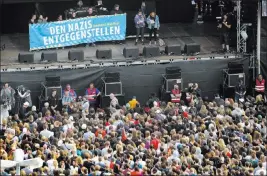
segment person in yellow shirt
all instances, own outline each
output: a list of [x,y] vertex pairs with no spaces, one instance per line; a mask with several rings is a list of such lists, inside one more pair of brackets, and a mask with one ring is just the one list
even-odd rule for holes
[[132,100],[129,101],[130,109],[132,109],[136,108],[136,105],[140,103],[136,100],[136,99],[135,95],[132,99]]

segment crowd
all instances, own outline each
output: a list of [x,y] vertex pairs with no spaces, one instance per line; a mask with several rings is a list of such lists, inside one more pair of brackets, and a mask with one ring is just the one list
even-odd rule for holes
[[[144,109],[139,103],[136,96],[124,106],[114,106],[104,109],[80,106],[79,101],[73,102],[69,108],[58,109],[48,103],[38,112],[35,106],[22,112],[24,116],[15,114],[4,119],[1,126],[0,137],[0,160],[14,160],[20,156],[24,159],[41,158],[43,162],[42,167],[37,168],[27,167],[20,167],[20,175],[81,175],[86,176],[119,175],[139,176],[150,175],[221,175],[228,176],[242,175],[246,176],[257,175],[266,175],[267,160],[266,116],[267,108],[261,94],[255,98],[247,96],[244,102],[236,102],[232,99],[222,99],[216,96],[213,102],[201,97],[182,100],[177,103],[160,102],[154,94],[148,101]],[[6,168],[1,168],[1,175],[16,174],[16,167]],[[111,102],[115,98],[113,94]],[[19,150],[24,152],[16,152]]]

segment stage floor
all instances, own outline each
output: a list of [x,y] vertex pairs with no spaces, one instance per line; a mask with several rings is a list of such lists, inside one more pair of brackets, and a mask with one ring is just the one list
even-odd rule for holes
[[[184,24],[181,23],[177,24],[162,24],[159,33],[159,37],[164,40],[166,45],[179,44],[181,45],[183,50],[184,45],[191,43],[196,43],[201,45],[201,51],[197,57],[208,57],[225,56],[222,54],[216,54],[216,51],[220,50],[221,47],[219,38],[219,34],[216,27],[216,23],[192,24]],[[123,56],[122,52],[124,47],[134,46],[134,38],[127,38],[123,45],[115,44],[111,42],[101,43],[97,43],[97,47],[86,47],[83,45],[76,47],[67,47],[63,49],[49,49],[49,51],[54,50],[58,52],[58,62],[52,65],[73,63],[68,60],[68,50],[78,50],[83,49],[84,51],[85,59],[84,63],[114,62],[115,61],[124,61],[126,60]],[[5,45],[5,49],[1,51],[1,69],[22,67],[26,67],[28,64],[22,64],[18,62],[18,54],[29,51],[29,36],[26,34],[14,34],[10,35],[1,35],[1,45]],[[111,60],[100,60],[96,58],[96,49],[106,49],[108,48],[112,49],[113,59]],[[41,53],[47,50],[43,50],[39,51],[34,51],[34,66],[46,64],[41,62]],[[148,38],[146,38],[146,43],[144,46],[138,43],[139,51],[142,54],[143,47],[148,45]],[[157,59],[169,59],[170,56],[162,55]],[[182,59],[186,56],[175,56],[176,59]],[[160,47],[160,50],[163,51],[165,47]],[[232,53],[227,55],[233,55]]]

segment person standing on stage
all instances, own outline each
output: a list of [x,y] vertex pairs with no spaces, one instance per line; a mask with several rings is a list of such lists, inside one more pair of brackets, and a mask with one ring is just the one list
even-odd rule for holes
[[[91,6],[90,8],[89,6],[88,13],[87,17],[90,17],[97,16],[97,12],[96,14]],[[93,42],[89,43],[87,43],[89,44],[85,46],[91,46],[95,47],[97,45]]]
[[137,13],[134,19],[136,30],[137,31],[136,34],[136,38],[135,45],[137,45],[139,39],[139,35],[141,35],[141,39],[143,46],[144,44],[144,38],[145,22],[145,17],[141,10],[139,10],[138,15]]
[[231,22],[227,15],[225,14],[223,17],[221,22],[218,27],[220,29],[221,33],[221,37],[222,49],[227,52],[229,52],[230,51],[229,46],[229,34],[232,24],[231,26]]
[[100,96],[101,92],[96,88],[95,88],[93,83],[91,83],[89,88],[87,89],[85,93],[88,99],[90,106],[96,108],[97,106],[97,97]]
[[151,43],[152,39],[152,34],[154,34],[154,38],[155,42],[154,43],[156,46],[157,42],[157,31],[159,30],[160,26],[160,24],[158,14],[157,16],[155,12],[151,12],[149,16],[147,17],[147,21],[149,32],[149,38],[150,42],[149,45],[153,44]]
[[118,4],[116,4],[115,3],[114,8],[110,13],[110,15],[115,15],[124,13],[120,10],[120,8]]
[[255,90],[256,94],[256,96],[260,94],[261,94],[264,100],[266,99],[265,94],[265,78],[264,80],[261,74],[259,74],[256,80]]

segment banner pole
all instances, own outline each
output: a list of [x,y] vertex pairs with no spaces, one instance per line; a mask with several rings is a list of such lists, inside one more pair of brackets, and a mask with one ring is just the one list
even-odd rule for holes
[[261,0],[258,0],[258,8],[257,23],[257,60],[258,74],[262,73],[261,72]]

